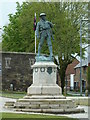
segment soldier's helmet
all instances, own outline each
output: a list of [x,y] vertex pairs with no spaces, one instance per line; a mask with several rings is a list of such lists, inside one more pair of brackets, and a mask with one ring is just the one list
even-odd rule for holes
[[41,13],[40,16],[40,17],[45,16],[47,15],[45,13]]

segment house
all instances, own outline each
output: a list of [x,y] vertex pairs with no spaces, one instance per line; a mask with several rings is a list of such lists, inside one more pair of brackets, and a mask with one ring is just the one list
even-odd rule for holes
[[74,67],[80,62],[76,59],[74,59],[74,61],[70,64],[68,65],[66,70],[65,77],[65,83],[67,84],[65,84],[67,88],[67,90],[73,90],[74,88],[74,79],[75,71]]
[[[80,63],[77,59],[73,59],[75,60],[70,64],[68,66],[66,70],[65,85],[67,88],[67,90],[73,90],[77,91],[80,90],[80,66],[81,68]],[[83,58],[82,63],[82,72],[81,70],[82,76],[82,90],[85,91],[87,89],[88,85],[88,80],[86,79],[88,79],[87,75],[88,69],[89,64],[90,66],[90,59],[89,61],[90,58],[87,59],[89,60],[85,59],[85,61]]]
[[[84,92],[87,88],[88,83],[87,76],[88,68],[88,64],[90,64],[90,62],[86,59],[84,60],[82,60],[82,67],[81,71],[82,75],[82,89]],[[79,90],[80,88],[80,63],[74,67],[75,71],[74,84],[74,89],[75,89]]]

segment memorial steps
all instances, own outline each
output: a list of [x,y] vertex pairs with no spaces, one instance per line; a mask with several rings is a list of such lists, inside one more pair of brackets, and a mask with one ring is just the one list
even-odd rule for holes
[[83,113],[84,111],[84,109],[78,108],[78,107],[73,100],[69,99],[66,99],[66,97],[62,95],[62,91],[61,87],[56,84],[57,68],[57,66],[53,63],[55,62],[48,62],[42,61],[44,62],[34,62],[36,63],[32,66],[33,70],[33,83],[27,90],[27,94],[24,98],[20,99],[18,99],[15,103],[13,102],[7,102],[5,103],[5,107],[9,108],[13,108],[15,111],[26,112],[44,113],[58,114],[75,113]]

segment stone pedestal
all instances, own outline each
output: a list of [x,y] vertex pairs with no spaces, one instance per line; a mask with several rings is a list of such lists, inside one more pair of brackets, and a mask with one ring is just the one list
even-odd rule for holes
[[62,92],[61,87],[60,87],[56,84],[57,74],[57,66],[52,62],[37,62],[32,66],[33,70],[33,84],[29,87],[27,91],[27,95],[62,95]]
[[[18,99],[13,105],[10,102],[5,104],[6,107],[12,107],[16,110],[14,111],[31,112],[48,113],[53,113],[57,114],[64,113],[62,114],[69,113],[77,113],[84,112],[84,109],[79,109],[75,103],[75,102],[70,99],[66,99],[66,97],[62,95],[62,92],[61,87],[60,87],[56,84],[57,72],[57,66],[52,62],[45,62],[41,61],[43,62],[37,62],[32,66],[33,70],[33,83],[27,90],[27,94],[24,98],[20,99]],[[11,105],[13,106],[10,106]]]

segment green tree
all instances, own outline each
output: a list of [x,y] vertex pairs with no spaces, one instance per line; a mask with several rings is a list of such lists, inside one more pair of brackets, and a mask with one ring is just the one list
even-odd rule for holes
[[[80,28],[80,21],[81,19],[86,17],[87,15],[87,11],[86,13],[87,8],[87,4],[83,3],[84,4],[80,3],[70,3],[66,4],[68,3],[63,3],[61,6],[61,7],[57,14],[58,14],[58,19],[60,20],[55,22],[57,22],[56,31],[55,29],[56,36],[55,36],[57,41],[56,41],[55,45],[56,44],[54,49],[56,54],[58,54],[60,67],[59,71],[61,79],[61,86],[64,91],[65,81],[65,72],[68,65],[69,64],[71,63],[73,59],[73,56],[76,52],[79,56],[80,52],[80,36],[79,32]],[[59,15],[61,11],[64,11],[64,19],[63,16],[59,16]],[[87,41],[83,38],[82,41],[84,43]],[[85,23],[84,21],[83,28],[85,24]],[[84,53],[84,48],[83,50],[83,55]],[[61,23],[63,24],[59,24],[59,22]],[[83,35],[85,34],[83,31]],[[61,29],[58,29],[59,28]]]
[[[59,71],[63,90],[65,83],[65,72],[68,64],[72,62],[73,56],[72,58],[72,54],[78,53],[79,55],[80,49],[79,41],[80,37],[79,33],[80,27],[79,22],[82,17],[86,15],[85,13],[85,9],[82,8],[87,4],[78,3],[72,4],[74,5],[66,3],[60,4],[56,2],[57,3],[39,2],[34,3],[32,2],[25,2],[20,6],[18,2],[17,5],[17,11],[14,15],[10,14],[9,15],[10,24],[9,22],[8,26],[4,26],[3,41],[2,47],[4,51],[8,51],[25,52],[34,52],[34,33],[33,28],[34,14],[36,11],[37,15],[37,21],[39,21],[39,15],[41,12],[45,12],[48,20],[55,24],[54,29],[55,34],[54,35],[55,41],[51,44],[53,44],[53,49],[54,55],[58,55],[59,59],[60,69]],[[42,51],[48,54],[48,50],[46,44],[43,47]],[[85,39],[83,39],[83,42],[85,42]],[[37,42],[37,47],[38,45],[38,40]],[[73,13],[72,11],[73,9]]]

